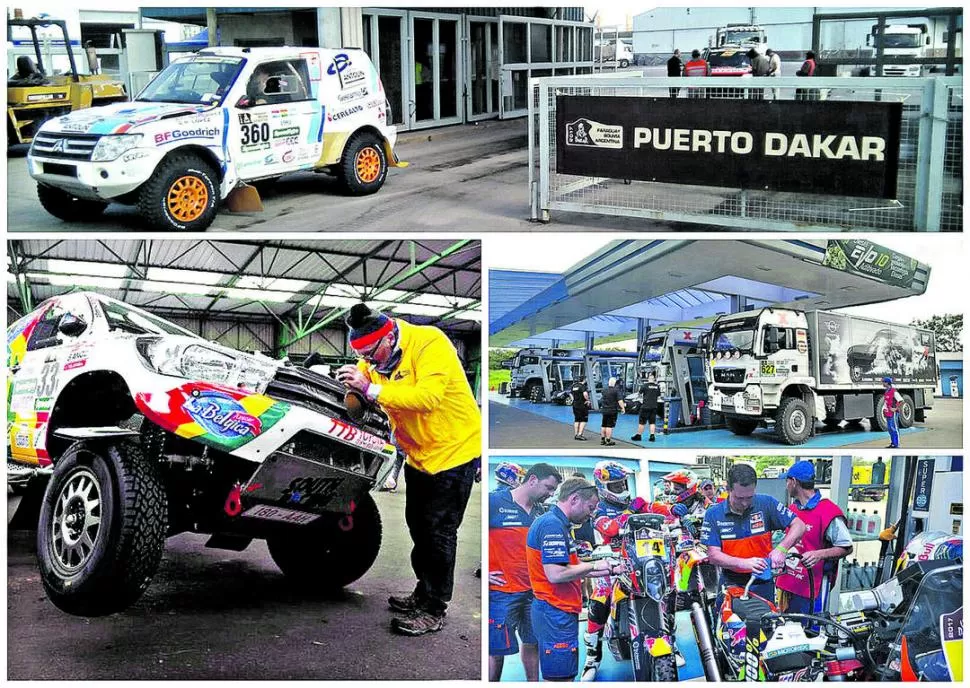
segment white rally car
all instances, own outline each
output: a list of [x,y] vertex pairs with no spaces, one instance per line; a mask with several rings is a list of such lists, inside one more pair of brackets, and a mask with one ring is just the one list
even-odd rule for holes
[[235,210],[261,210],[258,194],[246,183],[309,169],[336,175],[350,195],[374,194],[384,183],[389,166],[404,166],[393,153],[397,129],[389,124],[389,108],[380,78],[365,52],[353,49],[295,48],[208,48],[173,63],[159,73],[132,102],[82,110],[45,122],[33,141],[27,158],[29,174],[38,182],[39,201],[48,212],[65,221],[95,220],[111,202],[135,205],[153,228],[201,231],[211,224],[222,201]]
[[265,539],[272,557],[286,575],[312,589],[346,586],[364,574],[376,559],[381,544],[381,518],[369,490],[392,470],[396,454],[384,416],[366,408],[352,420],[345,407],[343,385],[312,371],[213,344],[151,314],[98,294],[77,292],[49,299],[8,328],[8,493],[20,502],[15,518],[37,524],[38,563],[45,590],[56,606],[69,613],[94,616],[123,610],[143,593],[159,565],[166,536],[188,531],[211,535],[206,546],[241,551],[254,539]]

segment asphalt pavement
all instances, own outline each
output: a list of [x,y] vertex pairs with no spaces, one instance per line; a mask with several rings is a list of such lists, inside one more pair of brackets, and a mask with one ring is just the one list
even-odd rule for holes
[[439,680],[446,679],[477,680],[481,678],[481,579],[473,575],[481,560],[481,489],[476,485],[460,531],[454,595],[443,631],[415,638],[391,634],[387,595],[410,592],[414,583],[409,564],[410,540],[403,519],[406,486],[397,493],[376,494],[384,525],[383,547],[374,567],[362,578],[331,598],[322,598],[296,590],[274,565],[262,541],[239,553],[204,548],[205,536],[185,534],[170,538],[160,570],[144,596],[124,613],[89,620],[59,612],[45,597],[37,570],[33,531],[8,532],[7,661],[8,680],[120,680],[124,679],[263,680]]

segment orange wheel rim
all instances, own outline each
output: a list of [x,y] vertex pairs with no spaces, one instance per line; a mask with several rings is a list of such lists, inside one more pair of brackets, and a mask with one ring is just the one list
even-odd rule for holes
[[370,183],[374,181],[379,177],[381,170],[381,159],[377,150],[372,147],[366,147],[359,151],[356,157],[355,164],[356,172],[360,181],[364,183]]
[[209,190],[205,183],[197,177],[188,175],[179,178],[170,186],[167,196],[167,209],[172,216],[181,222],[192,222],[202,216],[209,202]]

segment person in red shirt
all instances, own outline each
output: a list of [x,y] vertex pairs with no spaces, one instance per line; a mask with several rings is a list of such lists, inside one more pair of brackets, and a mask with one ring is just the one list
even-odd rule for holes
[[540,504],[554,493],[563,478],[551,464],[537,463],[528,469],[521,483],[510,489],[500,488],[489,494],[489,681],[500,681],[505,657],[518,653],[520,639],[522,660],[528,682],[538,680],[538,652],[531,622],[531,605],[533,597],[526,555],[526,539],[530,526],[541,513]]

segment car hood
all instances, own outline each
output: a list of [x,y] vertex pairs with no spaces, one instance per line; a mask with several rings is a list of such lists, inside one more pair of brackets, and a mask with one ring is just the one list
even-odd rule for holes
[[49,120],[43,127],[43,132],[93,134],[123,134],[142,126],[164,119],[194,115],[213,109],[213,105],[197,105],[172,103],[122,102],[93,108],[83,109],[67,115]]

